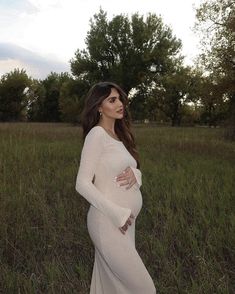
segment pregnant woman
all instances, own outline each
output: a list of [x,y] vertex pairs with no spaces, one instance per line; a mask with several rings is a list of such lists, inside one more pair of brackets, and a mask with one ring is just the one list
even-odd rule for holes
[[95,257],[90,289],[90,294],[156,294],[156,288],[135,247],[135,221],[142,207],[142,195],[139,189],[142,183],[138,154],[135,148],[134,137],[130,129],[130,115],[128,111],[128,97],[119,86],[110,82],[101,82],[91,88],[86,99],[82,117],[83,136],[84,142],[81,154],[80,164],[76,180],[76,191],[90,203],[87,219],[88,232],[95,248]]

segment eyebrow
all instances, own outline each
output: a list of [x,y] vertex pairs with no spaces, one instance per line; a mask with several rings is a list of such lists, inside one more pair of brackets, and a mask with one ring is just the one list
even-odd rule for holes
[[115,98],[119,98],[120,100],[120,96],[110,96],[112,97],[108,97],[107,100]]

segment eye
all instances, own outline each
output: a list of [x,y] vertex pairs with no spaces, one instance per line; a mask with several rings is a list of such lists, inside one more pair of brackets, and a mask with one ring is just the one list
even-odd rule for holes
[[114,98],[116,97],[112,98],[108,101],[110,101],[110,103],[114,103],[116,98]]

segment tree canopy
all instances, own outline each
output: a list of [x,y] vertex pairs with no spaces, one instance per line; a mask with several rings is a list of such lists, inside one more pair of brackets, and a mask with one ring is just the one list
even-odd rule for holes
[[133,120],[141,120],[166,121],[178,126],[182,122],[195,120],[211,125],[216,125],[230,117],[231,121],[235,122],[234,42],[235,30],[234,4],[232,0],[205,0],[196,11],[197,17],[196,29],[201,33],[203,52],[200,57],[200,67],[190,67],[184,65],[181,53],[181,41],[174,36],[171,28],[164,24],[161,17],[153,13],[144,16],[137,13],[130,16],[119,14],[108,20],[107,13],[100,9],[90,21],[90,27],[85,40],[86,48],[82,50],[78,49],[70,61],[73,77],[67,73],[51,73],[43,80],[37,80],[29,78],[24,70],[16,70],[3,76],[0,81],[0,120],[18,120],[27,119],[33,121],[60,121],[79,122],[84,103],[84,99],[90,87],[97,82],[107,80],[115,82],[121,86],[128,95]]
[[71,72],[78,78],[86,78],[92,84],[99,81],[110,80],[116,81],[128,94],[131,89],[135,88],[142,83],[149,83],[154,72],[160,75],[168,71],[172,68],[176,58],[180,59],[181,41],[172,35],[172,31],[168,26],[164,25],[161,18],[154,14],[150,14],[145,18],[137,13],[132,15],[130,20],[126,15],[122,14],[115,16],[109,21],[106,13],[101,8],[99,13],[94,15],[94,19],[90,19],[90,29],[87,35],[86,40],[87,49],[81,50],[77,50],[74,57],[71,61]]
[[234,51],[235,47],[235,2],[232,0],[205,0],[196,11],[197,21],[195,27],[197,31],[201,33],[201,41],[203,52],[200,57],[200,63],[210,75],[211,79],[216,86],[216,95],[220,94],[223,101],[229,100],[229,109],[230,122],[235,125],[235,55]]
[[29,90],[30,80],[25,70],[16,69],[2,76],[0,80],[0,121],[15,121],[25,119],[26,115],[27,109],[26,109],[28,102],[27,90]]

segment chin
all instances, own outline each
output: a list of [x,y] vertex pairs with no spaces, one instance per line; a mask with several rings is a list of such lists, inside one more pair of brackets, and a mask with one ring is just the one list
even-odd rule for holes
[[111,117],[114,119],[123,119],[124,115],[125,114],[115,114]]

